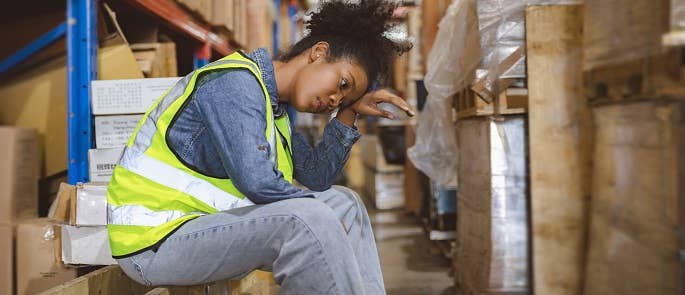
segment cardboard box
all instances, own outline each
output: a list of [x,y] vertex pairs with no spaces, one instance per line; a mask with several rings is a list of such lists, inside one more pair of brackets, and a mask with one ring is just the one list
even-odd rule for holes
[[138,114],[134,115],[97,116],[95,116],[95,133],[96,147],[97,149],[110,148],[119,148],[124,147],[133,133],[138,123],[142,118],[143,114]]
[[[61,57],[34,67],[27,71],[10,76],[0,84],[0,122],[15,126],[35,128],[39,135],[39,146],[40,156],[38,160],[42,163],[40,171],[45,171],[41,176],[54,175],[67,169],[67,102],[66,59]],[[112,79],[143,78],[142,74],[128,45],[123,43],[99,49],[98,62],[98,71],[99,79]]]
[[94,115],[134,114],[145,113],[152,105],[159,98],[177,82],[182,78],[177,77],[170,78],[157,78],[137,79],[115,80],[97,80],[91,82],[92,100],[92,111]]
[[67,225],[62,226],[62,227],[62,261],[67,264],[113,265],[118,263],[112,257],[106,226],[84,226],[80,227]]
[[21,295],[28,294],[35,294],[53,287],[77,277],[77,272],[75,268],[67,268],[59,259],[61,247],[60,238],[60,225],[52,222],[47,219],[43,218],[24,221],[17,225],[16,271],[16,278],[17,294]]
[[71,225],[88,226],[107,226],[107,183],[86,183],[84,184],[78,184],[76,187],[75,201],[70,220]]
[[0,126],[0,166],[0,223],[5,224],[9,224],[14,220],[21,218],[29,218],[37,216],[38,199],[38,178],[39,174],[38,149],[38,140],[36,130],[27,128],[19,128]]
[[91,182],[109,182],[114,169],[120,158],[123,152],[123,148],[109,148],[107,149],[91,149],[88,151],[89,167],[89,178]]
[[139,66],[144,74],[146,78],[171,77],[178,77],[176,55],[176,47],[174,42],[167,42],[165,43],[144,43],[130,44]]
[[14,274],[13,267],[14,262],[13,247],[13,226],[6,224],[0,224],[0,294],[13,294],[13,288],[14,284],[13,275]]
[[362,148],[362,159],[365,166],[370,168],[375,171],[388,173],[391,172],[400,172],[404,170],[404,165],[398,165],[388,164],[384,157],[383,153],[378,137],[375,135],[363,135],[360,141]]
[[365,167],[365,176],[366,180],[365,187],[365,192],[377,209],[389,209],[404,207],[404,175],[403,171],[387,172],[382,172],[376,171],[369,167]]
[[50,208],[48,214],[48,218],[57,222],[62,223],[66,223],[70,221],[71,209],[72,205],[71,204],[75,199],[76,191],[76,187],[63,182],[64,183],[60,183],[59,190],[56,198]]

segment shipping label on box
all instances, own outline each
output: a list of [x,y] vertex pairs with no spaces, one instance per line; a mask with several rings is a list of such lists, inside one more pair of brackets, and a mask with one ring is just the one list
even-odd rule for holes
[[97,80],[91,82],[92,94],[92,111],[94,115],[131,114],[145,113],[157,99],[181,79],[181,77],[173,77],[169,78],[156,78],[136,79],[114,80]]
[[79,264],[102,265],[118,264],[112,257],[106,226],[78,226],[62,225],[62,259],[65,264]]
[[89,165],[89,178],[91,182],[109,182],[113,171],[121,156],[124,148],[111,148],[107,149],[91,149],[88,151]]
[[95,126],[96,148],[100,149],[107,148],[119,148],[124,147],[133,133],[138,123],[142,118],[143,114],[137,114],[135,115],[98,116],[95,117]]
[[88,183],[84,184],[78,184],[76,191],[76,201],[74,218],[72,224],[84,226],[96,226],[100,225],[105,226],[107,225],[107,183]]

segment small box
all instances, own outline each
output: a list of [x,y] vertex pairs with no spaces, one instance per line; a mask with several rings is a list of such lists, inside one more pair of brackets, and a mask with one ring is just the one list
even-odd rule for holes
[[72,211],[71,218],[71,225],[88,226],[107,226],[107,183],[86,183],[84,184],[78,184],[76,187],[75,210]]
[[389,164],[386,160],[383,153],[378,137],[375,135],[363,135],[360,141],[362,148],[362,160],[365,166],[375,171],[380,172],[388,173],[393,172],[401,172],[405,169],[403,164]]
[[143,114],[136,114],[134,115],[97,116],[95,118],[95,135],[96,147],[97,149],[110,148],[120,148],[125,146],[133,133],[138,123],[142,118]]
[[112,265],[118,263],[112,257],[106,226],[83,226],[79,227],[75,226],[65,225],[62,228],[62,259],[65,264],[78,264],[101,265]]
[[377,209],[387,209],[398,208],[404,206],[404,175],[403,171],[393,172],[379,172],[365,166],[365,179],[367,179],[365,187],[365,191],[372,202]]
[[38,198],[38,180],[39,170],[38,136],[35,129],[0,126],[0,171],[0,223],[5,224],[10,224],[15,220],[22,218],[31,218],[37,216]]
[[91,182],[109,182],[114,169],[120,158],[123,152],[123,148],[109,148],[107,149],[91,149],[88,151],[89,163],[89,178]]
[[92,100],[92,111],[94,115],[136,114],[145,113],[154,103],[158,99],[181,79],[180,77],[172,77],[170,78],[155,78],[135,79],[113,80],[97,80],[91,82]]
[[17,294],[36,294],[77,277],[77,270],[74,268],[67,268],[59,259],[61,253],[60,225],[52,222],[45,218],[22,221],[17,227],[16,267],[17,267],[16,275]]

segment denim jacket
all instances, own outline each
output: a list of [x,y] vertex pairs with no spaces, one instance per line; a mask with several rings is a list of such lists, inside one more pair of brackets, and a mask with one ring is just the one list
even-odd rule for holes
[[[176,118],[168,134],[168,143],[170,147],[186,165],[208,176],[231,179],[234,185],[254,203],[263,204],[291,198],[312,197],[311,191],[302,190],[287,182],[274,163],[269,160],[269,155],[276,152],[271,150],[265,137],[266,113],[264,94],[257,80],[247,70],[222,70],[215,71],[198,78],[196,89]],[[360,137],[358,131],[341,123],[336,119],[332,119],[325,128],[322,141],[315,147],[311,147],[304,136],[292,131],[294,178],[299,182],[314,191],[322,191],[328,189],[347,161],[352,146]],[[259,67],[268,91],[275,116],[279,117],[285,114],[286,104],[279,103],[273,65],[266,50],[261,48],[248,55]]]

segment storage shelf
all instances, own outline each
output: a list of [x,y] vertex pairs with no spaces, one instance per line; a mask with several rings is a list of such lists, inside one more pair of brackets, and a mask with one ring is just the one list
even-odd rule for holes
[[215,51],[223,55],[227,55],[234,51],[229,44],[228,40],[214,33],[204,24],[198,21],[174,2],[170,0],[127,0],[127,2],[140,9],[161,19],[163,23],[176,31],[184,34],[202,43],[208,42]]

